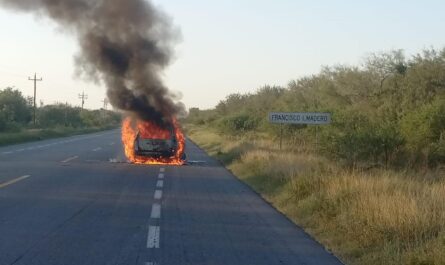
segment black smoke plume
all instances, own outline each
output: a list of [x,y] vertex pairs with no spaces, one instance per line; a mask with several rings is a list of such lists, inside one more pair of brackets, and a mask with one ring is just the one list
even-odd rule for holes
[[164,68],[170,63],[172,56],[172,45],[178,38],[178,32],[172,27],[170,19],[146,0],[0,0],[1,5],[18,11],[31,12],[39,16],[48,16],[64,29],[76,35],[80,47],[80,51],[75,60],[78,71],[94,81],[102,80],[107,87],[107,94],[112,105],[118,109],[136,114],[141,119],[154,121],[162,126],[169,124],[171,117],[176,115],[183,111],[183,105],[175,101],[173,96],[162,82],[161,74]]

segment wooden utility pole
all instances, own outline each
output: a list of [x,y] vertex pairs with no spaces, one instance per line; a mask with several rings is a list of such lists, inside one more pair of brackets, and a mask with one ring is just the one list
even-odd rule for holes
[[37,82],[39,81],[43,81],[43,79],[42,78],[38,79],[37,80],[36,73],[35,72],[34,78],[28,78],[29,80],[34,82],[34,91],[33,106],[33,121],[34,127],[36,124],[36,92]]
[[109,102],[108,98],[103,98],[105,99],[101,101],[105,104],[103,106],[104,110],[108,110],[107,109]]
[[82,94],[79,94],[79,99],[83,100],[82,101],[82,106],[81,104],[82,111],[84,108],[84,104],[86,99],[88,99],[88,95],[86,95],[83,91]]
[[66,101],[65,106],[64,121],[65,127],[67,126],[68,114],[68,101],[67,103]]

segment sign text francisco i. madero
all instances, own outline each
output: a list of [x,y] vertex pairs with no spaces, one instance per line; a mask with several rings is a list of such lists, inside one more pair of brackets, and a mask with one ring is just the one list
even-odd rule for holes
[[331,113],[269,113],[269,120],[271,123],[286,124],[298,124],[319,125],[325,125],[331,123]]

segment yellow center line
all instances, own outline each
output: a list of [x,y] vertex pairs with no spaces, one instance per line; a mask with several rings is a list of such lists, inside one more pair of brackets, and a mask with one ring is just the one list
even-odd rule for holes
[[0,188],[3,188],[10,185],[23,180],[28,178],[32,176],[29,175],[25,175],[9,181],[2,184],[0,184]]

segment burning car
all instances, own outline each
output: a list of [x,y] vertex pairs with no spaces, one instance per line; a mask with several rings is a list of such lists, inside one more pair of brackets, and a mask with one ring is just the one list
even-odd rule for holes
[[172,125],[166,128],[162,128],[152,122],[148,121],[135,120],[131,118],[128,118],[124,120],[122,128],[122,141],[124,146],[124,150],[128,160],[132,163],[139,164],[158,164],[181,165],[185,164],[185,138],[179,127],[179,125],[176,120],[172,120]]
[[134,151],[136,155],[140,156],[144,156],[156,158],[169,158],[174,156],[178,147],[177,139],[176,139],[173,128],[169,128],[169,138],[145,138],[139,133],[137,134],[134,145]]

